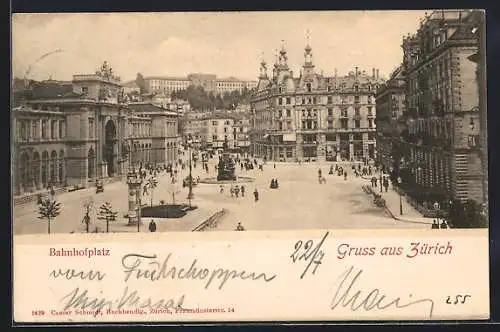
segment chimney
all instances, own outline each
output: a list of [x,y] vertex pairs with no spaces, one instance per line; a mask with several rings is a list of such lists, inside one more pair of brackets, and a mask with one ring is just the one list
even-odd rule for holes
[[355,76],[359,75],[358,74],[358,67],[355,67]]
[[379,69],[376,69],[376,77],[378,80],[379,76]]
[[372,77],[375,78],[375,68],[372,68]]
[[337,67],[336,69],[335,67],[334,72],[335,77],[337,77]]

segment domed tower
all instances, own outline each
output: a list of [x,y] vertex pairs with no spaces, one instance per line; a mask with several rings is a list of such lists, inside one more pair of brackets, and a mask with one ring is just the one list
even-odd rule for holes
[[307,42],[304,51],[304,60],[303,71],[303,75],[306,76],[313,74],[314,74],[314,68],[313,59],[312,48],[310,45],[309,37],[309,33],[308,32],[307,38]]
[[266,79],[268,78],[267,73],[267,64],[264,59],[264,55],[260,64],[260,70],[259,79]]

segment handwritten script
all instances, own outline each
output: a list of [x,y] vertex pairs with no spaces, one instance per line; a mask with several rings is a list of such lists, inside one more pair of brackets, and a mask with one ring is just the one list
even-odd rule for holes
[[362,269],[357,269],[351,266],[343,272],[339,278],[340,282],[338,284],[333,298],[331,304],[331,310],[334,310],[340,306],[345,308],[349,308],[352,312],[361,309],[367,311],[377,310],[398,309],[419,305],[426,309],[426,314],[427,318],[431,319],[434,311],[434,301],[429,298],[425,298],[414,300],[412,299],[413,295],[410,293],[405,301],[400,297],[390,298],[377,288],[372,289],[367,292],[364,290],[359,289],[360,278],[363,273]]
[[181,268],[169,263],[172,255],[170,252],[164,260],[158,259],[157,255],[150,255],[134,253],[123,255],[122,261],[125,277],[125,283],[131,279],[156,281],[166,279],[172,279],[204,280],[205,284],[204,288],[207,289],[214,283],[218,283],[218,289],[222,289],[229,280],[237,279],[241,280],[270,282],[276,278],[276,274],[268,275],[264,273],[251,272],[243,270],[226,269],[219,267],[211,269],[198,266],[198,260],[194,259],[188,268],[182,267]]

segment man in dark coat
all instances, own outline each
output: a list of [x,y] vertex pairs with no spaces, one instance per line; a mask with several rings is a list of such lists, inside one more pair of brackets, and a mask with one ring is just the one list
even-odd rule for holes
[[152,219],[150,223],[149,224],[149,231],[151,232],[155,232],[156,230],[156,224],[153,219]]

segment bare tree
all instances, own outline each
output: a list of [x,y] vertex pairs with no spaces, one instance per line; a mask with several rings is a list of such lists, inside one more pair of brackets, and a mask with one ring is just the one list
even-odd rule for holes
[[48,198],[46,199],[41,201],[40,205],[39,206],[39,219],[45,219],[47,220],[48,228],[48,234],[52,233],[51,232],[51,221],[57,217],[60,213],[61,204],[55,200],[52,200]]
[[158,181],[155,177],[151,176],[148,180],[146,184],[146,186],[150,189],[151,193],[150,198],[150,205],[153,206],[153,196],[154,190],[158,185]]

